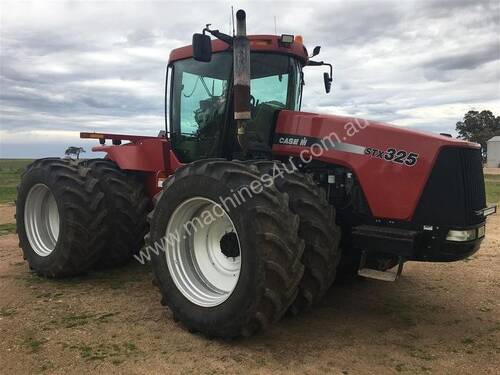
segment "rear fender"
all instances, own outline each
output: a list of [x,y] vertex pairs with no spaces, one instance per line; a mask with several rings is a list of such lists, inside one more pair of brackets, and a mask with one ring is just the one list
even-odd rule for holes
[[[169,138],[157,137],[147,137],[112,134],[90,133],[81,133],[81,138],[92,138],[99,139],[101,146],[96,146],[91,149],[95,152],[106,152],[106,158],[114,161],[121,169],[125,170],[141,172],[146,176],[146,182],[148,190],[151,196],[157,193],[160,189],[163,180],[174,172],[181,164],[172,151]],[[113,144],[108,146],[105,143],[107,139],[112,140]],[[131,141],[129,143],[121,144],[123,140]]]

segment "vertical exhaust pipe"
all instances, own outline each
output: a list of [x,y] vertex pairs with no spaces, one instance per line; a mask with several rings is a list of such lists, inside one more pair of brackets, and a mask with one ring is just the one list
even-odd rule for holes
[[246,36],[246,11],[239,9],[236,14],[236,35],[233,41],[233,52],[234,88],[234,118],[237,124],[237,139],[245,156],[247,150],[246,127],[247,121],[251,119],[250,104],[250,49],[249,42]]

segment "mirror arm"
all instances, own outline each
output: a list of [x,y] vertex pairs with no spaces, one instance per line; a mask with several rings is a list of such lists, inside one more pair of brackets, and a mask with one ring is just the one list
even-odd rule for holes
[[329,74],[326,72],[324,73],[325,87],[326,92],[329,93],[330,91],[331,84],[333,80],[333,68],[332,64],[328,63],[326,63],[323,61],[315,61],[309,60],[307,63],[308,66],[328,66],[329,68]]
[[315,61],[309,60],[307,64],[309,66],[328,66],[329,68],[330,74],[330,78],[333,77],[333,69],[332,64],[328,63],[326,63],[323,61]]
[[226,43],[227,44],[232,46],[233,42],[233,37],[231,37],[231,36],[221,32],[218,30],[210,30],[208,26],[210,25],[207,25],[207,27],[203,29],[203,33],[204,35],[206,31],[218,39]]
[[333,75],[333,69],[332,64],[328,63],[324,63],[323,65],[329,66],[330,74],[330,79],[332,79]]
[[309,60],[307,64],[309,66],[318,66],[327,65],[322,61],[317,61]]

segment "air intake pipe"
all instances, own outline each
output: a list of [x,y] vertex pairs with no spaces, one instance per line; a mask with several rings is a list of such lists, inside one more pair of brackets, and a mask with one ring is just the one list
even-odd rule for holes
[[236,35],[233,41],[233,56],[234,62],[233,66],[234,74],[234,118],[237,124],[237,139],[245,156],[247,148],[246,129],[246,123],[251,119],[250,104],[250,49],[249,42],[246,36],[246,11],[239,9],[236,14]]

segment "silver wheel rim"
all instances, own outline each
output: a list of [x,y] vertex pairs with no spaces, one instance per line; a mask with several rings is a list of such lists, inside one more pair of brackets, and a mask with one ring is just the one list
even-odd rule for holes
[[169,220],[166,231],[166,256],[169,272],[175,284],[181,293],[191,302],[201,307],[211,307],[219,305],[228,299],[232,293],[238,281],[241,267],[241,249],[238,235],[235,226],[231,219],[221,206],[209,199],[201,197],[194,197],[185,201],[176,208]]
[[28,193],[24,210],[24,220],[26,232],[30,245],[36,254],[44,257],[50,255],[56,246],[59,234],[59,213],[56,201],[49,188],[45,185],[40,183],[33,186]]

